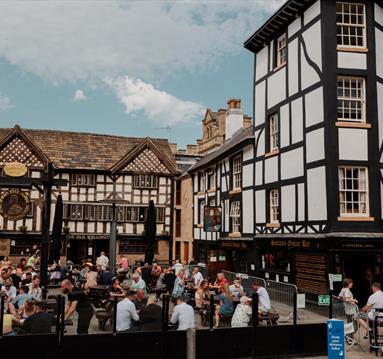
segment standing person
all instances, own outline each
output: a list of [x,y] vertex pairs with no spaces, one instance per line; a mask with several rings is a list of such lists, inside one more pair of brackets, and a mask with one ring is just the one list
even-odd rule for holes
[[102,272],[99,277],[100,279],[100,284],[105,285],[112,285],[112,283],[114,276],[112,272],[110,271],[110,267],[108,266],[107,265],[105,271]]
[[151,270],[148,263],[145,263],[143,267],[141,269],[141,276],[143,280],[146,284],[146,286],[149,286],[151,277]]
[[247,327],[250,321],[252,315],[251,298],[245,297],[247,296],[243,296],[240,298],[240,302],[237,306],[234,312],[231,322],[231,326],[234,327]]
[[[104,271],[109,264],[109,258],[104,254],[106,253],[102,251],[100,254],[100,255],[96,260],[96,265],[100,266],[102,271]],[[116,268],[112,269],[115,270],[115,269]]]
[[46,312],[47,306],[45,302],[34,302],[33,304],[34,310],[34,314],[25,319],[23,325],[23,329],[29,334],[48,334],[52,332],[52,326],[54,323],[54,318],[52,314]]
[[152,294],[148,296],[147,306],[143,308],[140,312],[140,321],[142,325],[142,330],[146,330],[151,331],[161,330],[162,326],[162,308],[157,304],[157,300],[155,295]]
[[186,330],[195,327],[195,319],[193,307],[189,305],[185,302],[185,299],[182,295],[178,297],[176,301],[177,305],[174,307],[172,315],[170,321],[171,324],[175,324],[178,323],[178,327],[177,330]]
[[174,283],[174,287],[172,293],[172,297],[176,299],[182,295],[183,295],[185,287],[185,271],[184,269],[180,269]]
[[78,314],[78,319],[77,334],[88,334],[90,322],[93,316],[93,308],[88,298],[87,294],[76,288],[74,286],[68,279],[64,279],[61,283],[61,290],[63,293],[68,295],[68,306],[65,311],[64,315],[64,319],[67,321],[76,310]]
[[219,327],[220,317],[225,316],[230,316],[232,315],[234,310],[233,307],[233,299],[230,291],[228,285],[226,285],[219,289],[220,293],[219,298],[219,303],[220,303],[216,308],[215,315],[216,323],[215,328]]
[[200,269],[197,265],[197,267],[195,267],[192,274],[192,278],[194,283],[194,287],[197,288],[199,288],[200,285],[203,280],[203,276],[201,272],[200,273]]
[[367,330],[368,330],[368,321],[371,327],[371,325],[374,319],[374,315],[375,309],[383,309],[383,293],[381,289],[381,284],[377,282],[376,282],[372,284],[371,289],[373,293],[368,299],[367,304],[361,310],[365,313],[359,320],[360,325]]
[[97,271],[95,266],[93,266],[88,269],[90,270],[85,273],[85,277],[86,283],[85,281],[84,287],[87,291],[88,290],[97,286],[98,282],[99,274]]
[[258,307],[260,312],[264,313],[268,313],[271,309],[271,304],[269,295],[266,289],[262,286],[262,282],[257,280],[252,285],[253,290],[258,294],[258,299],[259,303]]
[[135,291],[128,291],[126,297],[121,301],[117,305],[117,312],[116,331],[123,332],[129,330],[132,326],[132,320],[137,321],[140,319],[137,313],[136,308],[133,301],[135,295]]
[[353,286],[353,280],[349,278],[345,278],[342,284],[342,288],[339,294],[339,296],[343,302],[346,316],[347,320],[348,323],[352,322],[353,318],[353,316],[357,313],[358,309],[357,305],[355,305],[359,302],[355,299],[354,298],[351,289]]
[[175,264],[173,266],[174,271],[176,276],[177,276],[179,272],[183,267],[184,266],[180,263],[179,259],[176,259]]
[[162,272],[162,268],[155,262],[153,262],[151,273],[151,275],[153,287],[157,287],[156,286],[158,279]]
[[129,268],[129,263],[128,259],[125,255],[121,255],[120,258],[120,260],[118,264],[120,269],[121,270],[125,272],[127,272]]
[[166,289],[166,291],[170,293],[173,291],[175,279],[176,279],[176,276],[173,268],[169,268],[167,272],[164,276],[164,281]]
[[33,276],[32,281],[31,283],[27,285],[29,287],[29,291],[28,293],[33,299],[37,301],[41,301],[42,299],[42,290],[40,287],[40,278],[38,275],[34,275],[36,276]]

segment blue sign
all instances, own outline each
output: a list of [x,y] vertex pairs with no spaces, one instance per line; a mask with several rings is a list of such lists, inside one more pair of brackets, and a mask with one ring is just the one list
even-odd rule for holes
[[344,327],[344,322],[345,321],[341,320],[332,319],[327,321],[328,346],[328,359],[334,359],[345,358],[345,350]]

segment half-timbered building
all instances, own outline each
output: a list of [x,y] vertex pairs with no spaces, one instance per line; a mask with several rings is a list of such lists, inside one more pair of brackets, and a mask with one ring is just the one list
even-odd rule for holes
[[255,236],[259,252],[258,271],[268,278],[297,284],[300,290],[314,295],[326,293],[328,289],[328,273],[339,273],[353,278],[360,300],[366,295],[371,280],[382,280],[382,176],[383,108],[383,2],[377,1],[289,0],[254,34],[245,43],[245,47],[255,54],[254,81],[255,141]]
[[[64,203],[63,218],[64,225],[63,230],[65,242],[63,255],[76,263],[85,257],[95,258],[102,251],[108,252],[111,224],[113,219],[112,202],[116,203],[117,241],[117,253],[126,254],[131,260],[142,259],[145,249],[145,226],[146,214],[149,202],[153,200],[156,207],[157,235],[155,258],[169,260],[170,250],[173,178],[177,172],[172,152],[167,140],[160,139],[138,138],[57,131],[23,129],[18,126],[12,129],[0,129],[0,168],[11,162],[23,163],[28,169],[26,176],[39,179],[46,172],[48,164],[53,164],[55,178],[68,180],[67,187],[52,188],[52,213],[54,213],[57,196],[61,194]],[[12,256],[26,256],[33,243],[39,243],[41,235],[43,198],[40,192],[33,187],[26,191],[31,200],[30,210],[25,218],[15,221],[10,221],[0,216],[0,236],[3,248]],[[8,189],[2,187],[1,192]]]
[[[245,272],[249,269],[248,263],[255,262],[248,257],[255,251],[250,250],[253,242],[253,230],[254,196],[253,179],[254,135],[252,126],[242,120],[249,118],[243,114],[240,105],[240,100],[234,99],[228,101],[228,108],[225,112],[225,141],[221,146],[207,154],[199,161],[189,171],[193,178],[194,208],[194,252],[199,261],[207,263],[210,276],[222,269],[232,269]],[[221,220],[221,228],[213,232],[207,230],[205,223],[205,207],[218,207],[222,211]]]

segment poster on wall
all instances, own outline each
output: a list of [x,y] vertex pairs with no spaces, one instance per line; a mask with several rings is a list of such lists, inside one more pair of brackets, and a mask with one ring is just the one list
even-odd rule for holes
[[220,207],[205,206],[204,209],[204,228],[205,232],[220,232],[222,228],[222,208]]

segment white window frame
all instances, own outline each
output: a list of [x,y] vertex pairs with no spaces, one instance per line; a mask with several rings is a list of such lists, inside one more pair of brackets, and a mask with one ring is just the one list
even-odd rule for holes
[[[366,9],[365,4],[361,3],[354,3],[337,1],[336,3],[337,29],[337,46],[341,48],[363,48],[363,49],[367,47],[367,39],[366,32],[367,34],[366,21]],[[362,37],[363,45],[351,45],[351,39],[354,37]],[[353,22],[352,19],[360,18],[358,17],[362,17],[364,23]],[[356,13],[351,12],[352,8],[359,9],[361,6],[363,13],[356,12]],[[356,36],[356,30],[362,28],[362,36]],[[338,17],[340,15],[342,16],[342,20],[338,23]],[[348,38],[348,43],[345,44],[345,38]],[[341,7],[341,11],[339,13],[338,7]],[[342,42],[338,43],[340,37]]]
[[275,113],[269,116],[269,131],[270,149],[270,153],[279,149],[279,118],[278,113]]
[[134,176],[134,181],[133,179],[134,187],[136,188],[140,188],[157,189],[158,187],[159,182],[158,180],[158,176],[154,175],[150,175],[138,174]]
[[212,168],[212,170],[209,170],[207,174],[208,180],[208,189],[211,190],[216,188],[216,179],[215,172]]
[[233,186],[233,190],[241,189],[242,187],[242,159],[241,155],[239,155],[233,158],[233,175],[232,180]]
[[[369,217],[370,213],[369,202],[369,182],[368,167],[350,166],[339,166],[339,207],[340,217]],[[354,198],[348,199],[347,193],[356,194],[358,198],[355,202]],[[346,171],[358,171],[357,177],[354,177],[354,173],[346,177]],[[354,211],[354,207],[355,203],[359,210],[358,212]],[[346,211],[349,204],[352,207],[350,212]],[[355,181],[358,181],[357,188],[355,188]],[[351,188],[346,187],[351,183]],[[364,211],[362,210],[364,205]]]
[[202,225],[204,224],[204,209],[206,205],[206,201],[204,200],[203,200],[199,202],[199,224]]
[[234,233],[240,233],[241,231],[241,220],[240,216],[241,214],[241,210],[240,201],[232,201],[230,207],[230,212],[231,228],[231,232]]
[[[337,98],[338,102],[337,109],[337,120],[341,122],[366,123],[366,81],[364,77],[344,76],[337,76]],[[353,110],[356,114],[359,110],[356,104],[360,104],[360,117],[362,118],[348,118],[345,114],[349,114],[349,117]],[[360,96],[356,96],[352,93],[356,93],[360,92]],[[354,82],[356,86],[353,90],[352,85]],[[341,81],[342,83],[342,87],[338,86]],[[340,106],[340,102],[342,102],[342,106]],[[342,94],[339,94],[341,90]]]
[[205,172],[201,172],[203,173],[200,173],[199,186],[199,191],[205,191],[206,189],[206,176]]
[[287,38],[286,33],[283,33],[276,41],[276,66],[277,68],[282,66],[286,64],[287,58]]
[[270,223],[280,223],[280,205],[279,190],[277,189],[273,189],[269,191],[270,211]]
[[95,174],[82,174],[74,173],[72,174],[71,175],[71,185],[77,187],[95,187],[96,183],[96,178]]

